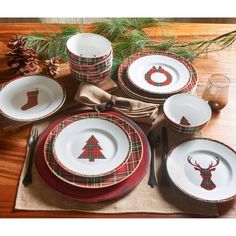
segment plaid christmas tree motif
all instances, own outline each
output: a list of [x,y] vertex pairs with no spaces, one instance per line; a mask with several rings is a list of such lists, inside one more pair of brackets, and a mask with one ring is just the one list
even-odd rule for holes
[[185,125],[191,125],[188,120],[185,116],[183,116],[180,121],[180,124]]
[[[168,71],[164,70],[160,65],[157,69],[154,65],[145,75],[145,79],[149,84],[160,87],[168,85],[172,82],[172,78],[171,74]],[[153,81],[152,76],[152,75],[156,73],[160,73],[165,75],[166,76],[166,80],[162,82],[157,82]]]
[[87,141],[85,146],[83,147],[83,151],[81,155],[77,158],[80,159],[89,159],[89,162],[94,162],[96,158],[97,159],[106,159],[106,158],[102,153],[101,151],[102,149],[99,144],[98,140],[96,139],[94,135],[92,135]]

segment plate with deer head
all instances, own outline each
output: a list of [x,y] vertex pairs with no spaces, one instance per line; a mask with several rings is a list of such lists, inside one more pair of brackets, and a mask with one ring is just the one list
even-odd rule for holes
[[222,202],[230,200],[236,196],[236,152],[230,147],[225,144],[215,140],[203,138],[198,138],[186,141],[171,149],[168,154],[167,165],[167,170],[170,178],[177,187],[186,194],[198,200],[215,203],[216,202]]

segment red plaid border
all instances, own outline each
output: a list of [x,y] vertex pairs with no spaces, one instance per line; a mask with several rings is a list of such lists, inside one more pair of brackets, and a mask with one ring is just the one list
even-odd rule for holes
[[[124,180],[130,176],[136,170],[140,163],[142,159],[143,155],[143,144],[139,134],[137,130],[127,122],[118,116],[112,115],[108,113],[100,113],[91,112],[83,114],[75,115],[66,119],[58,124],[49,134],[45,143],[44,149],[44,153],[45,161],[52,172],[58,177],[64,181],[69,183],[73,185],[85,188],[98,188],[107,187],[118,183]],[[97,177],[87,177],[79,176],[70,172],[70,171],[58,163],[58,161],[54,155],[52,150],[53,146],[53,142],[57,134],[65,127],[72,123],[81,119],[87,119],[89,118],[98,118],[107,120],[112,122],[120,127],[124,130],[131,141],[130,150],[127,158],[125,163],[118,168],[113,172],[109,173],[108,175]]]
[[[126,58],[120,66],[118,72],[118,82],[119,84],[125,91],[127,93],[131,96],[138,98],[141,100],[147,101],[158,102],[158,100],[164,100],[164,101],[171,95],[173,95],[180,92],[183,93],[189,93],[194,89],[197,84],[198,78],[197,73],[195,69],[191,63],[185,59],[176,55],[172,53],[161,51],[145,51],[130,56],[130,57]],[[127,70],[131,63],[138,59],[139,58],[148,55],[161,55],[168,56],[177,60],[184,64],[188,69],[190,73],[190,79],[186,86],[181,89],[181,91],[175,91],[174,93],[170,94],[153,94],[140,89],[132,84],[128,78],[127,74]]]

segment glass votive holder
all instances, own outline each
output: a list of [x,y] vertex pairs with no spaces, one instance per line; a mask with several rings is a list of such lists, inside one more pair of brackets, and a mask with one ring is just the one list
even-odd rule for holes
[[202,98],[207,101],[213,111],[218,111],[225,107],[228,102],[229,94],[229,90],[230,82],[231,82],[229,78],[222,74],[214,74],[210,76],[207,82],[207,84],[204,91],[202,95]]

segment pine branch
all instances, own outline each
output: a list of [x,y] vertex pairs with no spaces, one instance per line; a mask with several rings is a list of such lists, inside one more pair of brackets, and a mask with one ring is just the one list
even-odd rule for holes
[[95,33],[100,34],[104,36],[110,40],[112,42],[118,41],[122,39],[127,34],[128,34],[134,30],[138,30],[138,31],[142,32],[144,27],[145,28],[160,25],[160,20],[159,20],[155,18],[113,18],[108,21],[100,22],[96,22],[95,24],[97,25],[95,31]]
[[66,41],[72,36],[80,32],[81,32],[82,29],[75,26],[68,25],[64,26],[63,26],[60,33],[52,33],[48,32],[47,34],[41,34],[37,33],[29,35],[27,39],[26,45],[35,49],[37,53],[39,58],[45,59],[49,59],[53,57],[55,57],[59,58],[63,61],[67,61],[68,59],[66,52]]

